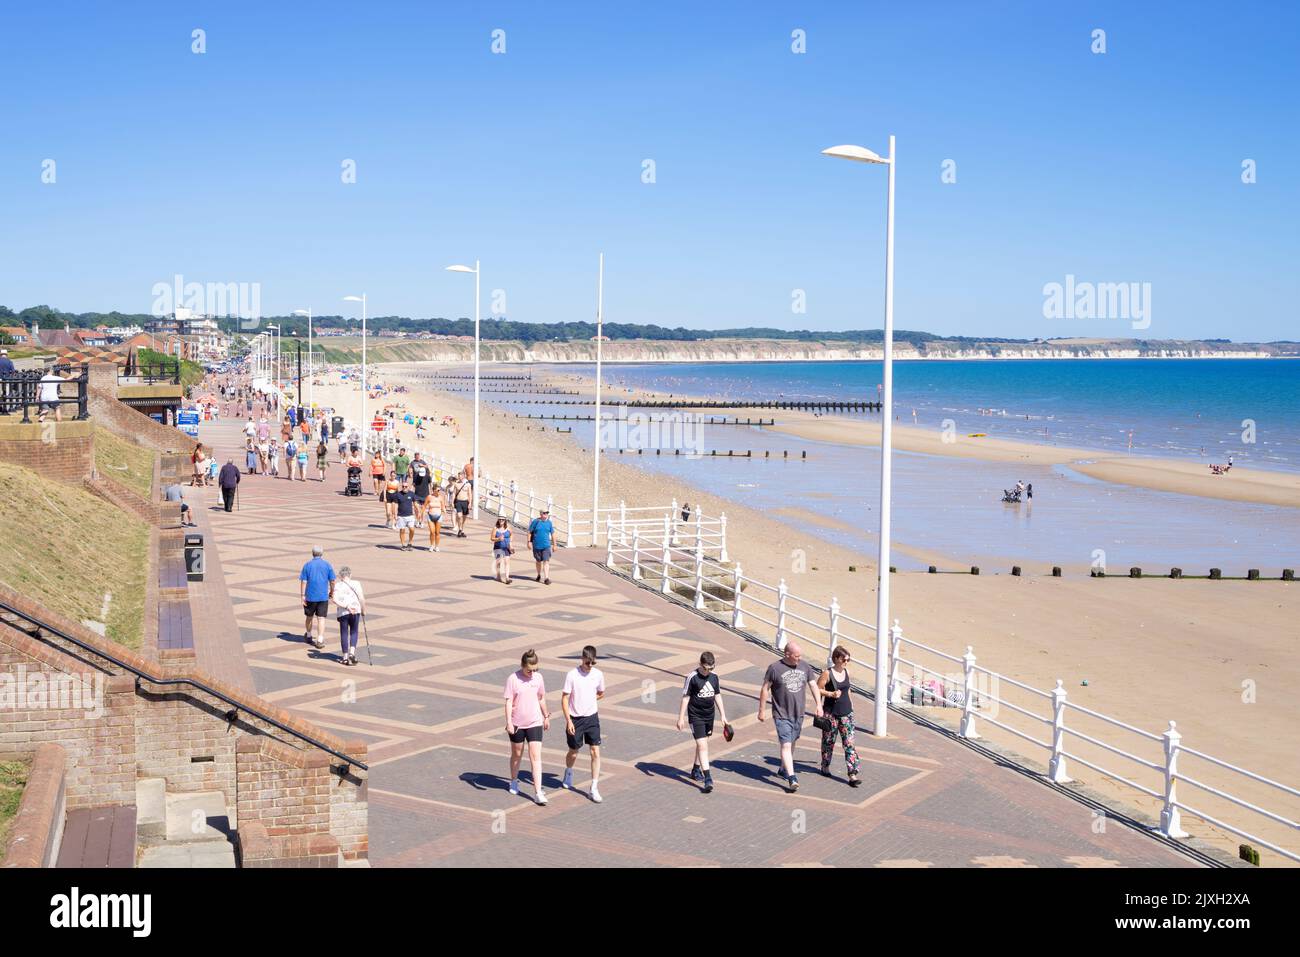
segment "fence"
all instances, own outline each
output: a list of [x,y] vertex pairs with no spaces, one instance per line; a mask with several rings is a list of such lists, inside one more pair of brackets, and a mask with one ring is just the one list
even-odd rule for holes
[[[22,423],[31,423],[30,406],[38,406],[38,415],[43,415],[48,404],[60,408],[65,405],[76,405],[76,420],[89,419],[88,401],[89,369],[87,365],[56,364],[45,370],[22,370],[0,376],[0,414],[22,413]],[[75,387],[75,394],[67,395],[69,387]],[[52,378],[45,378],[52,373],[59,378],[57,382]]]
[[[1051,691],[1041,690],[980,665],[971,645],[960,656],[907,638],[896,619],[888,636],[887,700],[895,707],[930,704],[956,709],[955,733],[972,741],[988,735],[1032,747],[1026,760],[1039,766],[1047,779],[1058,784],[1070,783],[1069,762],[1075,762],[1120,785],[1125,796],[1159,813],[1158,833],[1171,838],[1188,837],[1182,825],[1183,813],[1300,863],[1300,823],[1255,801],[1300,799],[1300,790],[1183,744],[1174,720],[1163,733],[1150,732],[1070,701],[1061,679]],[[830,652],[838,647],[864,650],[861,664],[872,677],[859,690],[875,688],[876,627],[844,613],[834,597],[826,606],[793,595],[783,579],[775,587],[745,575],[740,565],[728,566],[707,557],[701,550],[677,544],[662,525],[654,532],[635,522],[621,529],[611,520],[606,542],[606,568],[668,595],[692,603],[696,610],[736,631],[766,639],[780,650],[792,639]],[[1184,792],[1193,789],[1201,801],[1219,802],[1212,809],[1190,803]],[[1216,784],[1204,779],[1212,773],[1223,779]],[[1270,838],[1259,834],[1260,825],[1270,829]],[[1123,774],[1113,767],[1122,758]],[[1195,777],[1186,765],[1195,762]]]

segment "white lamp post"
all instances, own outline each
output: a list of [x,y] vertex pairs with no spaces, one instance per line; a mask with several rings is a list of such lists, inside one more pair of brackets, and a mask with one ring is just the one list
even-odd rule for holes
[[477,259],[473,268],[463,265],[452,265],[445,268],[449,271],[474,274],[475,280],[475,296],[474,319],[475,340],[474,353],[474,402],[473,425],[473,473],[471,477],[474,481],[471,508],[471,518],[477,522],[479,490],[475,481],[482,470],[479,457],[480,381],[480,263]]
[[598,277],[597,328],[597,344],[594,422],[595,426],[593,480],[593,494],[591,544],[595,547],[598,522],[601,440],[601,392],[603,328],[603,251],[599,254]]
[[363,452],[366,451],[367,441],[370,431],[370,425],[367,415],[368,386],[367,377],[367,332],[366,328],[367,302],[366,293],[359,296],[345,296],[343,301],[360,302],[362,306],[362,402],[361,429]]
[[279,325],[267,324],[266,329],[272,331],[272,333],[269,344],[274,350],[274,355],[271,362],[271,373],[273,377],[275,390],[278,393],[280,389],[280,378],[281,374],[280,359]]
[[310,306],[305,310],[300,309],[294,311],[294,315],[306,316],[308,320],[308,340],[309,344],[308,357],[308,402],[309,406],[314,407],[313,374],[314,376],[312,353],[312,312]]
[[894,224],[894,206],[896,161],[895,138],[892,134],[889,138],[889,156],[883,157],[861,146],[839,145],[822,151],[825,155],[859,162],[887,165],[888,171],[887,215],[886,219],[885,308],[883,339],[883,375],[878,576],[874,734],[881,737],[887,734],[889,663],[891,638],[889,625],[891,506],[892,426],[893,415],[892,374]]

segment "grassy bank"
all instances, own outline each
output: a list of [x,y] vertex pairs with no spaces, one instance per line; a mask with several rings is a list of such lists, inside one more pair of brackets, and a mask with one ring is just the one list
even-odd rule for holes
[[148,526],[130,514],[80,488],[50,481],[27,469],[0,462],[0,539],[6,546],[0,550],[0,581],[74,620],[103,620],[107,603],[107,636],[129,648],[139,649],[142,638],[145,579],[148,567]]
[[110,477],[135,491],[146,500],[150,498],[155,455],[153,451],[126,441],[107,429],[97,426],[95,430],[95,467],[100,474]]
[[28,766],[24,761],[0,761],[0,863],[3,863],[4,851],[8,838],[9,829],[17,812],[27,778]]
[[137,360],[140,365],[149,365],[162,366],[168,369],[173,369],[178,361],[180,365],[180,379],[181,385],[187,388],[197,385],[203,380],[205,373],[201,364],[193,361],[166,355],[149,349],[142,348],[137,351]]

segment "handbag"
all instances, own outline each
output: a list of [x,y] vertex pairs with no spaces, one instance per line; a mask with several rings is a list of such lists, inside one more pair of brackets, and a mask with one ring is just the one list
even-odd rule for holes
[[815,728],[823,732],[828,732],[832,729],[832,725],[830,719],[824,716],[813,716],[812,723]]

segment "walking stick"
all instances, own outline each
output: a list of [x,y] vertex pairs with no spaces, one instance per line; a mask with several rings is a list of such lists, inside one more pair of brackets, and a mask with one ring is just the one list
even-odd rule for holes
[[361,617],[368,656],[368,660],[371,667],[373,667],[373,659],[368,634],[368,629],[366,626],[366,618],[363,611]]

